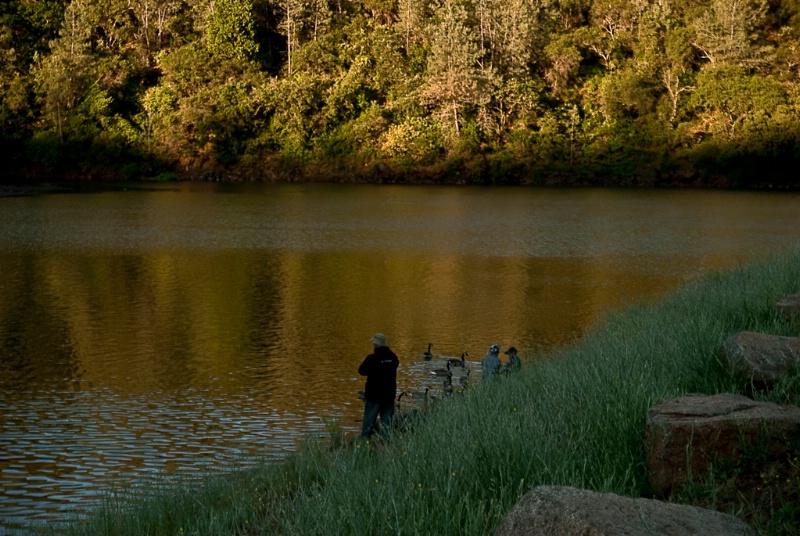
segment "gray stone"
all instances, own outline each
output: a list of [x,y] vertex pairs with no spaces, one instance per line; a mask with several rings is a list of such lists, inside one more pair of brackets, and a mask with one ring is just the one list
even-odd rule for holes
[[690,536],[694,535],[715,536],[756,535],[751,527],[734,517],[722,513],[690,506],[645,499],[635,499],[608,493],[600,493],[568,487],[542,486],[533,489],[514,506],[495,532],[495,536],[516,536],[531,535],[552,536]]
[[743,373],[759,388],[770,386],[783,377],[787,376],[800,365],[800,337],[786,337],[746,331],[729,336],[723,343],[721,351],[733,370]]
[[800,408],[754,401],[744,396],[732,394],[709,395],[689,395],[662,403],[648,410],[645,443],[650,483],[657,492],[666,497],[677,486],[688,481],[690,472],[694,475],[704,473],[715,459],[739,459],[743,445],[761,444],[773,455],[779,455],[785,451],[789,443],[800,436]]
[[800,324],[800,294],[796,294],[787,297],[777,303],[776,308],[781,316],[786,322],[794,324]]

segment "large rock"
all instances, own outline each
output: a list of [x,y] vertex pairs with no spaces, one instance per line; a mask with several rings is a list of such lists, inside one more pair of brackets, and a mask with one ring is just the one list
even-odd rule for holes
[[634,499],[606,493],[599,493],[567,487],[541,486],[533,489],[514,506],[495,532],[495,536],[520,536],[524,535],[559,536],[689,536],[693,535],[716,536],[755,535],[754,531],[745,523],[729,515],[696,507],[669,503],[647,499]]
[[689,395],[662,403],[650,409],[648,414],[645,440],[650,483],[656,491],[666,496],[677,486],[688,481],[690,471],[694,475],[704,473],[715,459],[738,459],[742,446],[755,444],[764,445],[772,455],[779,455],[785,451],[789,442],[800,436],[800,408],[754,401],[744,396],[732,394],[721,394],[713,396]]
[[800,324],[800,294],[796,294],[787,297],[777,303],[776,308],[784,320],[789,323]]
[[768,387],[800,366],[800,337],[786,337],[753,332],[739,332],[727,338],[722,344],[721,352],[727,359],[729,364],[734,370],[744,373],[758,387]]

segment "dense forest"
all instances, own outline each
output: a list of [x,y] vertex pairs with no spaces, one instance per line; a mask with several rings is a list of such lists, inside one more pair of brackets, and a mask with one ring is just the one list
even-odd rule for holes
[[800,0],[71,0],[5,0],[0,6],[0,127],[4,172],[19,178],[73,178],[452,182],[463,183],[699,185],[745,187],[797,187],[800,183]]

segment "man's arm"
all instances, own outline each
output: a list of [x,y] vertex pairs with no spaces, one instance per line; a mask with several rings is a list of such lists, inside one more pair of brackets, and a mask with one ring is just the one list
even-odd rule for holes
[[369,376],[372,372],[373,366],[373,362],[372,355],[366,357],[358,369],[358,373],[363,376]]

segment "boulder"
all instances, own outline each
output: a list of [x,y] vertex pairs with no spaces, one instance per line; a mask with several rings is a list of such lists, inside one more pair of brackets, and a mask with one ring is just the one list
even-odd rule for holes
[[689,536],[693,535],[714,536],[755,535],[755,531],[745,523],[730,515],[691,506],[669,503],[648,499],[635,499],[608,493],[600,493],[568,487],[542,486],[532,489],[514,506],[495,532],[495,536],[549,535],[568,536]]
[[800,324],[800,294],[796,294],[787,297],[777,303],[776,306],[777,311],[786,322],[796,324]]
[[800,366],[800,337],[787,337],[744,331],[730,336],[722,343],[721,352],[728,362],[732,369],[743,373],[759,388],[768,387]]
[[691,474],[700,474],[706,471],[714,460],[721,459],[737,460],[740,456],[742,447],[758,443],[775,456],[784,453],[789,443],[800,436],[800,408],[755,401],[743,396],[734,394],[709,395],[688,395],[659,404],[648,411],[645,442],[650,483],[656,491],[666,497],[675,487],[688,481]]

